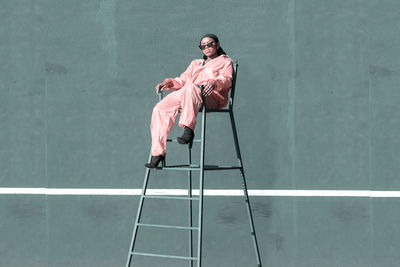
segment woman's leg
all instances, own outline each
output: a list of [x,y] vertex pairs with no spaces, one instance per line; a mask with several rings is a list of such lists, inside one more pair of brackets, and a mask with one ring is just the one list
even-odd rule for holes
[[[158,156],[160,155],[165,156],[166,152],[166,140],[174,124],[178,114],[178,110],[181,109],[181,113],[179,122],[179,126],[183,128],[186,126],[194,130],[196,122],[196,116],[202,104],[201,91],[196,85],[188,83],[180,89],[167,95],[164,99],[157,103],[153,110],[151,125],[150,124],[152,139],[152,156]],[[217,106],[217,100],[213,98],[212,94],[206,98],[206,104],[208,108],[213,108]]]
[[159,102],[156,105],[153,109],[152,118],[150,127],[152,139],[152,156],[158,156],[160,155],[165,156],[166,152],[166,140],[175,122],[179,110],[181,106],[181,99],[184,92],[179,90],[169,94]]
[[[193,84],[189,84],[184,88],[185,92],[182,96],[182,102],[181,104],[182,108],[180,117],[179,122],[179,126],[183,128],[186,126],[194,130],[196,122],[196,116],[202,105],[201,89],[197,86]],[[212,93],[211,95],[206,97],[206,106],[209,108],[215,108],[218,104],[217,100],[214,98]]]

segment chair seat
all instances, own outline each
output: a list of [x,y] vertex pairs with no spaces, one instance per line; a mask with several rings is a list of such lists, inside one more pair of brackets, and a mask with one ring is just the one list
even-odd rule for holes
[[[221,109],[207,109],[206,107],[206,111],[207,113],[214,112],[230,112],[230,109],[225,109],[227,108]],[[201,107],[199,111],[199,112],[203,112],[203,107]]]

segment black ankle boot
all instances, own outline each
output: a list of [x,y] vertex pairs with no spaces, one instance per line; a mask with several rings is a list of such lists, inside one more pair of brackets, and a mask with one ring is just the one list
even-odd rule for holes
[[185,126],[183,135],[181,137],[177,137],[177,139],[178,143],[183,144],[187,144],[192,142],[194,138],[194,131],[190,128]]
[[161,156],[151,156],[151,159],[150,163],[146,163],[145,166],[148,168],[156,168],[158,166],[159,162],[165,159],[165,157],[160,155]]

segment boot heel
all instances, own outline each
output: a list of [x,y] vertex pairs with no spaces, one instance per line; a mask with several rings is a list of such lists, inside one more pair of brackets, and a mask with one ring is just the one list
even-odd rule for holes
[[165,156],[152,156],[150,162],[145,164],[146,167],[149,168],[157,168],[159,163],[160,163],[160,161],[162,162],[162,166],[163,168],[165,164],[164,159],[165,161]]
[[165,167],[166,166],[165,157],[161,160],[161,168]]
[[[193,143],[194,135],[194,131],[191,129],[187,127],[185,127],[183,135],[181,137],[177,137],[177,140],[179,144],[190,144],[192,141]],[[190,146],[191,149],[191,144]]]

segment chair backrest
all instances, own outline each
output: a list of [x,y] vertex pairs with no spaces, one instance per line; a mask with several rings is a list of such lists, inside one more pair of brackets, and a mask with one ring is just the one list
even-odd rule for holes
[[238,64],[238,60],[235,60],[233,66],[232,83],[231,89],[230,92],[230,96],[229,105],[232,106],[233,106],[234,99],[235,93],[236,80],[237,74]]

